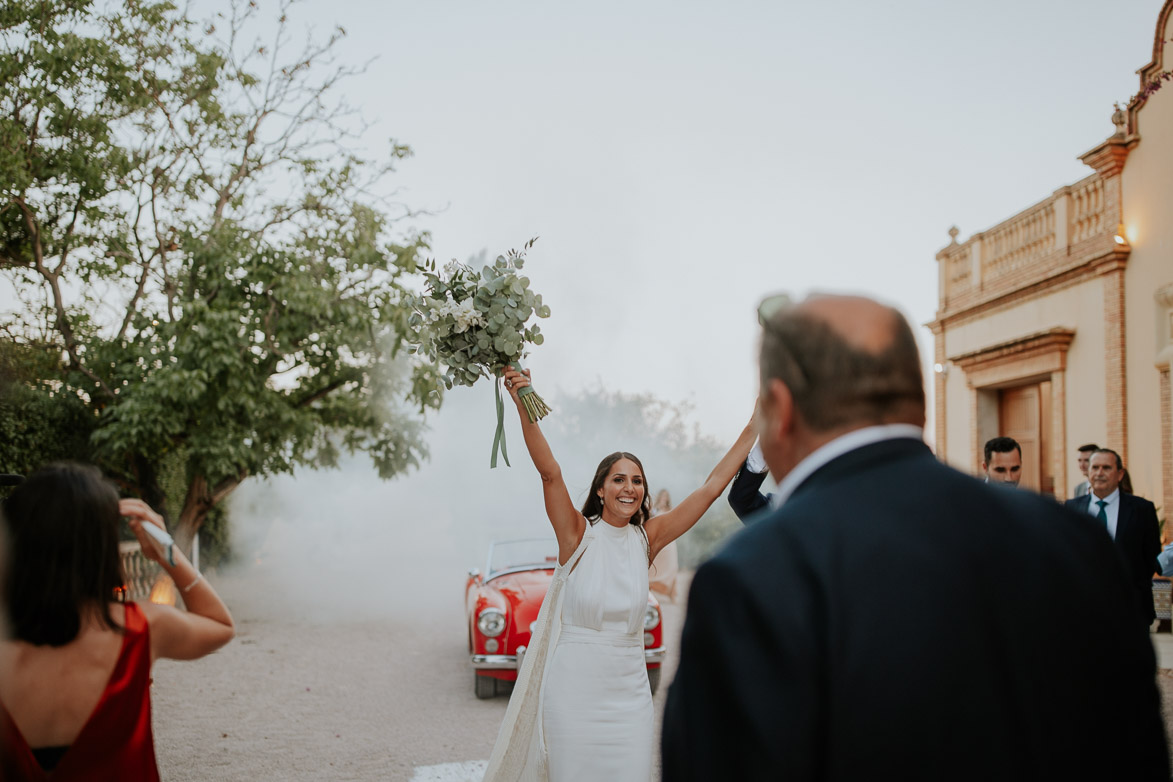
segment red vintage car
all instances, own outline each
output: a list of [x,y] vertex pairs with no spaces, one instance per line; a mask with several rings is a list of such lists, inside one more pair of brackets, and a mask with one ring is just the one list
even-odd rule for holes
[[[496,541],[490,544],[484,573],[476,569],[469,572],[466,590],[469,653],[474,671],[475,695],[483,699],[510,692],[517,677],[531,633],[557,563],[557,544],[553,538],[528,538]],[[664,651],[660,605],[650,591],[644,621],[644,647],[651,691],[655,693],[658,688]]]

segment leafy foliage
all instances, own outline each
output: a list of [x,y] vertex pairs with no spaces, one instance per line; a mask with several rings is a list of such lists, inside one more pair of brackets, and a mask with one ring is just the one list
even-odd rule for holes
[[84,460],[93,456],[88,436],[95,426],[95,416],[75,395],[58,393],[49,386],[35,383],[36,377],[52,368],[52,363],[44,353],[38,354],[16,345],[0,342],[0,444],[0,472],[26,475],[45,463],[60,460]]
[[[419,419],[402,411],[404,401],[421,411],[440,405],[442,388],[436,368],[399,356],[409,317],[405,284],[427,247],[428,235],[401,226],[411,212],[391,208],[373,193],[409,149],[392,141],[388,163],[372,164],[347,151],[356,132],[349,107],[333,98],[338,83],[356,70],[336,65],[332,52],[343,31],[294,53],[284,5],[270,41],[248,38],[260,15],[258,4],[235,5],[228,15],[199,26],[170,3],[136,0],[102,9],[84,0],[50,3],[17,0],[0,9],[0,270],[14,285],[21,306],[0,322],[0,335],[21,360],[28,403],[4,414],[43,426],[28,437],[45,444],[61,426],[85,439],[85,446],[57,437],[79,455],[95,457],[129,489],[162,508],[168,501],[159,467],[182,454],[185,496],[179,499],[180,541],[188,540],[211,509],[249,475],[289,472],[299,465],[332,466],[344,449],[369,451],[383,477],[407,470],[424,456]],[[86,410],[84,427],[29,411],[47,396],[63,411]]]
[[514,250],[477,270],[453,260],[438,274],[432,262],[424,273],[428,293],[412,298],[413,312],[409,321],[412,331],[413,350],[447,367],[442,381],[449,390],[455,385],[471,386],[481,377],[495,377],[504,367],[522,358],[525,344],[540,345],[545,340],[538,325],[526,326],[532,316],[548,318],[551,310],[530,288],[530,279],[519,273],[523,267],[525,251],[531,248],[536,239],[531,239],[521,251]]

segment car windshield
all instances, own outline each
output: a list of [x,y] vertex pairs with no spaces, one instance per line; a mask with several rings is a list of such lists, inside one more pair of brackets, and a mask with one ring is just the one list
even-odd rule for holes
[[533,538],[529,539],[506,540],[493,542],[490,547],[487,572],[489,577],[504,571],[522,568],[554,568],[557,564],[557,541],[553,538]]

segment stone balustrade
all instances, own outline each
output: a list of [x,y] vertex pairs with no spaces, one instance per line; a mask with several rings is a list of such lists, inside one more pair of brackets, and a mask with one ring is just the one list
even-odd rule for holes
[[147,601],[156,577],[162,570],[158,564],[149,560],[142,554],[139,543],[135,541],[119,543],[120,555],[125,582],[126,593],[124,599],[128,601]]
[[[1105,201],[1105,183],[1101,177],[1093,176],[1071,187],[1069,196],[1071,205],[1069,227],[1070,243],[1075,245],[1104,231]],[[1115,229],[1115,224],[1108,228]]]
[[983,246],[981,276],[984,281],[1023,267],[1035,259],[1048,255],[1055,248],[1055,205],[1053,199],[1032,207],[986,232],[983,236]]
[[1075,184],[1058,189],[1049,197],[989,229],[974,235],[961,244],[956,241],[957,230],[951,230],[952,242],[937,254],[937,260],[941,263],[940,290],[941,315],[965,310],[1042,281],[1112,249],[1119,221],[1114,213],[1119,208],[1107,195],[1107,180],[1097,172]]

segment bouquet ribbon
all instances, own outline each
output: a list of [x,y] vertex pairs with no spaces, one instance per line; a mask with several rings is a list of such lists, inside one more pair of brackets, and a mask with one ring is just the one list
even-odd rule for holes
[[[497,421],[490,464],[491,468],[497,468],[498,452],[499,450],[507,466],[511,466],[507,455],[506,440],[504,428],[504,406],[501,393],[501,380],[495,380],[495,389]],[[527,388],[522,390],[531,390]]]
[[[511,466],[507,454],[504,426],[504,405],[501,394],[501,383],[495,380],[495,386],[497,421],[490,464],[491,468],[496,468],[497,464],[498,450],[504,459],[507,466]],[[518,390],[518,398],[522,403],[529,421],[535,423],[549,413],[550,409],[543,399],[535,392],[532,386],[526,386]],[[515,361],[509,364],[520,373],[522,369],[519,362]]]

